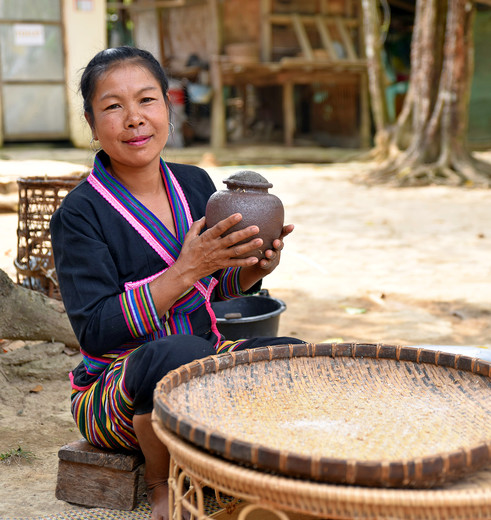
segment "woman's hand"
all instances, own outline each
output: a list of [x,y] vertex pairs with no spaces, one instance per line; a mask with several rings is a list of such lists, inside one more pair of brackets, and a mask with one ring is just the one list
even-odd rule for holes
[[[204,231],[205,219],[203,218],[193,224],[186,236],[179,256],[174,266],[177,271],[190,286],[200,279],[226,267],[250,267],[258,263],[257,258],[253,257],[237,258],[251,253],[262,246],[262,238],[252,238],[260,229],[256,226],[250,226],[244,229],[222,236],[226,231],[238,223],[243,217],[237,213],[221,221],[211,228]],[[238,243],[251,238],[247,243],[240,244]]]
[[250,268],[259,262],[255,256],[243,258],[237,258],[261,247],[263,242],[259,237],[242,244],[238,243],[257,234],[259,230],[257,226],[251,226],[222,237],[223,233],[242,220],[241,214],[234,214],[221,221],[211,228],[203,232],[205,225],[205,219],[203,218],[193,223],[186,236],[178,258],[175,263],[149,284],[157,312],[161,316],[170,309],[177,299],[200,279],[226,267],[237,267]]
[[259,261],[258,267],[269,272],[273,271],[278,265],[280,261],[281,251],[284,247],[283,238],[293,232],[294,226],[292,225],[287,225],[282,228],[282,232],[279,238],[273,242],[273,250],[269,249],[265,251],[265,258]]
[[280,263],[281,252],[284,246],[283,239],[294,230],[294,225],[287,225],[283,227],[280,237],[273,242],[273,249],[269,249],[265,251],[265,258],[261,259],[258,263],[243,267],[240,273],[240,282],[242,290],[247,290],[265,276],[271,273]]
[[[186,235],[179,257],[174,264],[161,275],[150,283],[155,306],[158,313],[162,315],[170,308],[183,292],[187,290],[200,279],[226,267],[241,267],[240,275],[240,282],[242,290],[247,290],[266,275],[273,271],[280,261],[280,253],[283,247],[283,238],[293,231],[293,225],[284,227],[281,235],[273,244],[273,249],[265,252],[266,258],[259,261],[255,256],[237,258],[254,251],[261,247],[263,242],[261,238],[251,238],[259,232],[258,226],[250,226],[244,229],[222,236],[226,231],[239,222],[243,217],[239,214],[234,214],[204,232],[205,219],[194,222]],[[252,239],[242,245],[238,243],[248,239]]]

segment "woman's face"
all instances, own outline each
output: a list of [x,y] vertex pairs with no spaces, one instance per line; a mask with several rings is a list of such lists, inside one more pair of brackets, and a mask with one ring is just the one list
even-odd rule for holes
[[93,120],[87,119],[92,127],[94,138],[99,141],[102,148],[109,156],[114,170],[122,173],[126,169],[141,169],[158,164],[161,152],[168,139],[169,125],[168,110],[160,84],[154,76],[144,67],[135,63],[112,66],[98,81],[92,98]]

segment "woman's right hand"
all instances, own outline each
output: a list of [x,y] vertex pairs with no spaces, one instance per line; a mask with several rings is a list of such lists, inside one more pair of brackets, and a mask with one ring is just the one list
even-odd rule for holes
[[241,267],[252,266],[258,262],[257,258],[253,256],[242,258],[237,258],[251,253],[262,246],[262,239],[254,238],[243,244],[238,243],[255,236],[259,231],[258,226],[250,226],[244,229],[222,236],[229,229],[242,220],[240,213],[236,213],[219,222],[214,226],[204,231],[205,223],[205,217],[193,223],[186,236],[179,256],[174,266],[179,273],[191,286],[198,280],[213,273],[218,270],[228,267]]
[[186,235],[180,254],[175,263],[149,284],[158,316],[163,316],[172,306],[180,296],[202,278],[227,267],[243,267],[252,266],[259,262],[255,256],[243,258],[237,258],[261,247],[263,241],[259,238],[252,239],[242,245],[238,243],[250,238],[259,232],[259,228],[255,226],[250,226],[242,230],[236,231],[222,237],[223,233],[242,220],[241,214],[234,214],[219,222],[211,228],[204,231],[205,223],[205,218],[195,221]]

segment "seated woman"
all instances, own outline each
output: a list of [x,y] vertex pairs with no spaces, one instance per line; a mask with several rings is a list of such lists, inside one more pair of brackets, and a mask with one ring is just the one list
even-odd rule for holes
[[301,342],[292,338],[260,338],[226,342],[218,331],[210,301],[214,299],[228,299],[257,291],[264,276],[272,272],[279,263],[283,240],[294,228],[286,225],[280,238],[261,261],[254,257],[238,258],[262,246],[262,239],[252,237],[260,231],[254,225],[221,238],[224,232],[241,220],[241,214],[234,214],[205,231],[205,204],[215,188],[206,171],[194,166],[166,163],[160,157],[169,135],[168,80],[161,66],[150,53],[135,48],[121,47],[99,52],[85,68],[81,81],[85,117],[100,147],[91,174],[67,195],[51,220],[51,231],[56,270],[65,307],[81,346],[83,362],[71,372],[73,416],[83,436],[95,446],[116,449],[141,449],[145,458],[145,474],[154,520],[168,518],[168,479],[169,453],[154,433],[151,423],[154,387],[167,372],[193,360],[221,352],[260,346]]

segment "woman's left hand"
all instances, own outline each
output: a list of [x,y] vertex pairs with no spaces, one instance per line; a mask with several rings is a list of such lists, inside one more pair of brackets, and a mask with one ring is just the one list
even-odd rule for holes
[[265,258],[262,259],[254,265],[246,267],[241,267],[240,276],[240,282],[242,290],[247,290],[253,286],[257,282],[265,276],[271,273],[280,263],[281,251],[284,246],[283,239],[294,230],[294,225],[287,225],[283,227],[280,237],[273,242],[273,249],[269,249],[265,251]]
[[280,261],[281,253],[284,246],[283,239],[293,231],[294,227],[293,225],[287,225],[282,228],[282,233],[278,239],[274,240],[273,245],[273,249],[269,249],[265,251],[265,258],[261,259],[259,263],[256,266],[268,273],[273,271],[278,265]]

